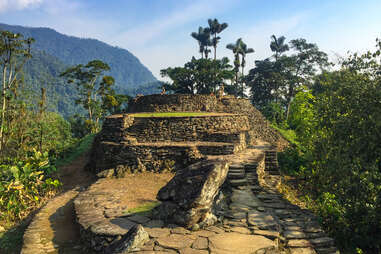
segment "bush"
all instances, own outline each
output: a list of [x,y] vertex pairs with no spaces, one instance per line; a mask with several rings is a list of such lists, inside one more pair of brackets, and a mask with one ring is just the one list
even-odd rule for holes
[[278,154],[278,160],[281,172],[286,173],[284,174],[296,176],[303,172],[303,170],[306,166],[307,165],[307,161],[303,153],[296,147],[287,147],[283,152],[279,153]]
[[32,155],[21,161],[14,161],[5,165],[0,165],[0,209],[2,219],[10,221],[18,220],[24,217],[31,210],[40,204],[41,200],[45,197],[53,195],[61,184],[58,180],[52,177],[56,169],[54,166],[50,165],[47,153],[41,153],[34,150]]

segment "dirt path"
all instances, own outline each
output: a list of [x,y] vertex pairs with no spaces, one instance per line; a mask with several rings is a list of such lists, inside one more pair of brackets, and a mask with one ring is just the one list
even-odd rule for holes
[[76,224],[73,212],[73,201],[80,191],[89,185],[94,181],[94,177],[83,169],[88,159],[87,155],[83,155],[70,164],[60,168],[59,173],[59,177],[63,184],[63,192],[51,200],[39,211],[25,232],[23,246],[21,254],[56,253],[75,254],[86,253],[91,253],[82,246],[79,235],[79,228]]

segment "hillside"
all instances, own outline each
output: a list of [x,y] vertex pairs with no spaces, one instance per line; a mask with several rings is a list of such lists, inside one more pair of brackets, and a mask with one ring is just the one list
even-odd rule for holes
[[157,92],[158,82],[149,70],[131,53],[127,50],[109,45],[100,41],[93,39],[84,39],[66,35],[59,33],[52,29],[48,28],[34,28],[19,26],[13,26],[5,24],[0,24],[0,29],[22,34],[26,37],[31,37],[35,39],[35,43],[32,45],[33,57],[24,68],[25,79],[30,87],[32,91],[39,91],[39,87],[46,87],[48,91],[49,105],[50,110],[58,111],[65,116],[73,114],[79,109],[74,105],[75,91],[72,87],[67,86],[63,80],[59,77],[59,73],[69,66],[75,65],[80,63],[84,64],[91,60],[98,59],[104,61],[111,67],[111,71],[107,74],[113,76],[116,82],[115,88],[118,93],[133,95],[139,93],[148,94]]

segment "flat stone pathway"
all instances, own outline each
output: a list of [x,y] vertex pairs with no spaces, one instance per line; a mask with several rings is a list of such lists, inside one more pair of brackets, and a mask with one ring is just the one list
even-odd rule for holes
[[[150,237],[150,241],[139,250],[133,253],[147,254],[152,253],[176,253],[185,254],[189,253],[212,254],[238,253],[273,254],[279,253],[290,254],[328,254],[339,253],[334,246],[333,239],[328,237],[319,226],[316,218],[310,211],[302,209],[290,203],[277,192],[276,186],[280,179],[280,175],[269,175],[264,172],[257,175],[251,175],[247,184],[230,188],[226,194],[228,198],[227,207],[220,215],[220,221],[216,225],[197,231],[193,232],[177,225],[165,225],[163,221],[151,219],[148,214],[125,214],[119,195],[112,195],[105,189],[96,189],[97,183],[93,184],[88,190],[81,192],[76,189],[72,189],[53,199],[37,214],[25,233],[22,253],[26,254],[31,253],[91,253],[90,248],[101,251],[104,246],[117,240],[135,224],[142,224]],[[265,146],[246,150],[238,155],[227,157],[232,163],[235,170],[232,175],[240,174],[237,168],[246,168],[261,167],[258,162],[263,159],[263,149],[269,149]],[[62,232],[62,224],[71,223],[72,229],[68,232]],[[73,199],[75,199],[75,212],[80,225],[76,225],[73,213]],[[79,231],[88,239],[79,239]],[[84,246],[86,241],[88,247]]]
[[36,215],[24,234],[24,238],[23,247],[21,253],[26,254],[64,253],[79,254],[86,252],[89,253],[83,246],[80,239],[79,230],[78,226],[73,222],[75,219],[73,213],[73,199],[78,195],[78,191],[72,190],[64,193],[50,200]]
[[77,159],[69,165],[60,168],[60,178],[64,185],[63,192],[52,199],[39,210],[24,233],[21,254],[44,254],[51,253],[76,254],[93,253],[84,246],[80,236],[79,225],[74,221],[76,220],[73,211],[73,201],[81,191],[93,181],[93,176],[83,170],[87,160],[86,154]]

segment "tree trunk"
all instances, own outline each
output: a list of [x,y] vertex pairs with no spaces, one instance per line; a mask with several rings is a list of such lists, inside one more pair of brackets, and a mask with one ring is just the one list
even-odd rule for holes
[[216,34],[217,36],[216,32],[214,37],[215,37],[214,53],[214,60],[216,60],[216,53],[217,41],[216,36],[217,38]]
[[286,121],[288,121],[290,110],[291,103],[294,89],[294,85],[290,84],[288,97],[287,100],[287,108],[286,117]]
[[6,86],[5,81],[6,83],[6,76],[7,68],[5,67],[3,67],[3,75],[2,94],[2,104],[1,119],[0,134],[0,152],[1,154],[3,149],[4,135],[5,116],[6,104]]

